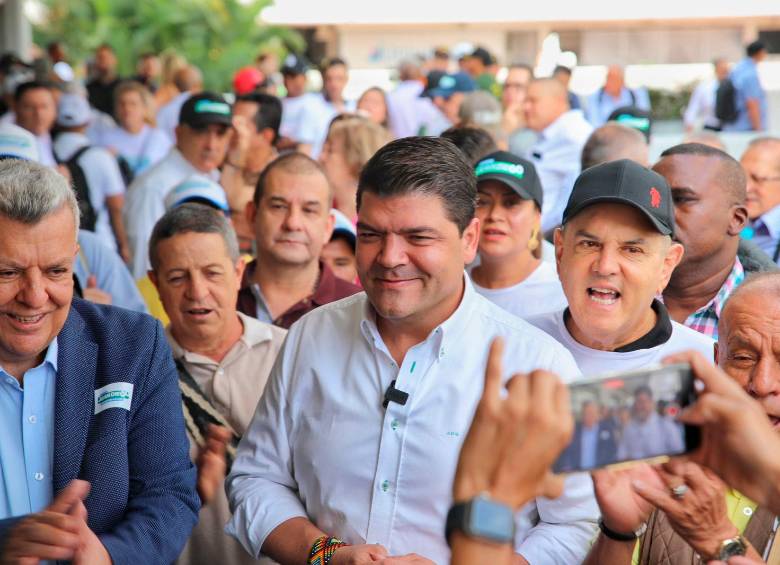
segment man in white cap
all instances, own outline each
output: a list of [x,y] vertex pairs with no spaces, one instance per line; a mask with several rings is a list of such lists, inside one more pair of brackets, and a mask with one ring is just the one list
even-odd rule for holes
[[85,132],[91,120],[92,112],[86,98],[76,93],[65,93],[59,98],[57,124],[62,132],[56,138],[53,147],[56,160],[67,167],[79,202],[83,229],[94,232],[113,249],[117,250],[125,261],[130,261],[130,252],[122,214],[125,188],[116,158],[107,149],[91,146]]
[[33,161],[39,161],[39,154],[35,138],[32,134],[23,128],[10,123],[2,123],[0,126],[0,159],[13,158],[18,158]]

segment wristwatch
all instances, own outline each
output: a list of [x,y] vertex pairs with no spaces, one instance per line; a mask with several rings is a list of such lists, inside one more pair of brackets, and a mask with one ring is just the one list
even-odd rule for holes
[[446,535],[448,542],[453,531],[459,531],[470,537],[480,538],[495,543],[504,544],[513,543],[515,530],[514,513],[512,509],[504,504],[491,500],[485,492],[466,502],[457,503],[452,506],[448,514],[446,524]]
[[730,557],[737,556],[744,556],[747,551],[747,544],[745,540],[740,534],[732,538],[729,538],[721,542],[718,552],[715,559],[722,561],[727,562]]

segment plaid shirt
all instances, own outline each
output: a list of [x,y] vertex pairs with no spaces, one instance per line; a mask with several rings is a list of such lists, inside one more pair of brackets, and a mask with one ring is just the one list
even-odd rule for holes
[[726,301],[736,287],[740,285],[745,279],[745,271],[739,259],[736,257],[734,267],[719,291],[711,301],[705,306],[688,316],[684,323],[684,325],[696,331],[709,336],[716,340],[718,339],[718,323],[722,309]]

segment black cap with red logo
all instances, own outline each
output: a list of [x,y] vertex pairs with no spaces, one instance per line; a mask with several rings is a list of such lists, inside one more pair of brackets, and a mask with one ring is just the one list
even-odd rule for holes
[[670,188],[664,177],[628,159],[623,159],[591,167],[582,172],[576,180],[563,215],[562,223],[565,224],[586,207],[599,203],[620,203],[632,206],[644,214],[655,228],[663,235],[673,235],[675,227],[674,218],[674,208]]

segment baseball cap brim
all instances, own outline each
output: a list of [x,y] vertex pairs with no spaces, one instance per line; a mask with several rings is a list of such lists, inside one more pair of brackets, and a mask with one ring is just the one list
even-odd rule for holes
[[570,209],[565,210],[563,221],[564,224],[568,222],[585,208],[595,204],[604,203],[616,203],[628,205],[639,211],[648,219],[655,229],[663,235],[673,236],[673,230],[661,222],[644,208],[631,199],[624,197],[611,195],[609,196],[599,196],[590,198],[582,202]]
[[477,184],[487,180],[494,180],[502,183],[508,186],[522,198],[528,200],[537,200],[528,191],[515,180],[507,175],[493,174],[487,173],[489,174],[484,174],[477,177]]
[[230,115],[212,114],[203,114],[201,115],[192,116],[184,122],[191,127],[198,128],[206,127],[209,125],[223,125],[228,127],[232,126],[232,119]]

